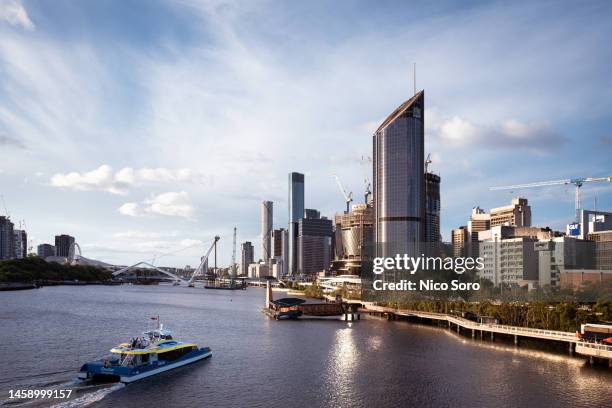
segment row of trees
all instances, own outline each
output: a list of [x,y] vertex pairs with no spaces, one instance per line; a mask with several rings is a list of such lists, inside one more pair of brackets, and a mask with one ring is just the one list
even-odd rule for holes
[[40,258],[36,257],[28,257],[23,259],[16,259],[0,261],[0,282],[36,283],[46,281],[72,281],[76,280],[84,282],[105,281],[110,280],[113,274],[109,271],[98,267],[80,265],[76,266],[47,262]]
[[497,318],[500,324],[552,330],[572,331],[579,330],[581,324],[586,323],[608,322],[612,321],[612,301],[601,300],[594,304],[587,304],[575,302],[562,302],[553,304],[546,302],[491,302],[487,301],[479,302],[447,301],[423,301],[390,303],[386,305],[405,309],[443,313],[451,313],[464,312],[478,316],[491,316]]

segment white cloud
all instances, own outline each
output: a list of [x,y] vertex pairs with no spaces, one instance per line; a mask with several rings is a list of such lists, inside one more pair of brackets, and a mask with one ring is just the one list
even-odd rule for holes
[[130,202],[123,204],[118,210],[121,214],[134,217],[148,214],[191,218],[194,212],[194,208],[191,203],[187,192],[182,191],[180,192],[168,192],[159,194],[149,199],[145,200],[141,204]]
[[28,30],[34,30],[35,26],[29,17],[27,12],[22,4],[21,0],[3,0],[0,4],[0,19],[7,22],[12,25],[16,26],[20,26]]
[[209,180],[204,174],[185,168],[178,169],[156,168],[147,168],[135,169],[128,167],[123,168],[116,172],[106,163],[94,170],[86,172],[72,172],[64,174],[58,173],[51,177],[50,184],[55,187],[69,188],[74,190],[83,191],[90,191],[94,190],[110,192],[110,193],[124,195],[128,193],[130,187],[134,186],[138,186],[149,183],[168,183],[172,182],[176,183],[180,182],[204,184]]
[[136,217],[137,216],[141,216],[142,212],[139,205],[137,203],[129,202],[128,202],[119,207],[118,211],[123,215]]
[[188,217],[192,217],[194,209],[190,202],[187,192],[183,191],[181,192],[168,192],[160,194],[151,199],[144,201],[146,205],[144,209],[146,213],[163,215],[167,216]]
[[126,239],[138,239],[136,240],[145,239],[156,239],[170,237],[175,237],[179,235],[178,231],[164,232],[155,232],[135,231],[129,230],[131,231],[120,232],[113,234],[113,238]]
[[454,147],[486,148],[484,149],[497,148],[523,150],[528,150],[539,153],[557,149],[567,141],[565,137],[552,129],[548,123],[542,122],[523,122],[513,119],[487,124],[479,124],[462,117],[454,116],[450,119],[440,120],[435,112],[428,120],[428,131],[434,140],[442,142],[442,145],[448,144]]

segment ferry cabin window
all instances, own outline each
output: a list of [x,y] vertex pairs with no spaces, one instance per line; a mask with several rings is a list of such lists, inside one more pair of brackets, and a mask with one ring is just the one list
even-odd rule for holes
[[140,355],[141,357],[141,363],[144,364],[148,363],[149,361],[149,354],[144,354]]
[[185,347],[183,348],[182,348],[159,354],[159,359],[161,359],[167,361],[173,361],[180,358],[181,357],[195,349],[195,347]]

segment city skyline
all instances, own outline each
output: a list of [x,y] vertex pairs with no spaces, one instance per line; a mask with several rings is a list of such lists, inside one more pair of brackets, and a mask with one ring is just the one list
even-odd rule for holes
[[[331,175],[337,173],[359,203],[364,186],[360,156],[371,156],[372,135],[385,116],[412,94],[412,62],[417,62],[417,88],[426,90],[425,154],[433,154],[429,170],[441,175],[441,234],[449,242],[451,229],[465,224],[473,207],[494,208],[516,196],[527,197],[533,209],[533,224],[562,230],[574,217],[572,186],[510,192],[489,192],[489,186],[574,177],[607,175],[612,139],[607,126],[612,100],[612,87],[606,71],[612,56],[606,40],[612,33],[605,19],[611,6],[597,1],[570,12],[560,4],[485,5],[477,3],[465,10],[457,10],[452,3],[415,7],[398,3],[368,11],[367,3],[357,12],[340,3],[332,14],[323,6],[252,4],[169,2],[154,5],[126,3],[119,7],[63,2],[8,1],[0,5],[0,104],[1,190],[14,223],[25,218],[31,246],[52,242],[53,236],[64,233],[75,236],[86,257],[124,264],[183,249],[180,253],[159,260],[175,266],[194,265],[213,235],[220,234],[220,263],[230,263],[232,226],[238,225],[238,241],[259,243],[261,200],[276,202],[274,228],[287,228],[287,173],[294,171],[305,174],[306,205],[331,218],[345,206]],[[583,207],[592,208],[597,194],[600,209],[612,208],[612,187],[605,185],[583,187]],[[365,61],[367,56],[388,54],[392,50],[398,60],[391,65]],[[381,28],[380,21],[401,22]],[[422,43],[406,40],[420,37]]]

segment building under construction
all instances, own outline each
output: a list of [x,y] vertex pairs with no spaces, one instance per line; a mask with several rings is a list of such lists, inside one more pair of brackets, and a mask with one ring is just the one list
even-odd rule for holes
[[335,247],[336,251],[334,260],[331,267],[332,274],[339,275],[360,275],[362,262],[367,255],[372,252],[373,243],[374,210],[371,205],[363,204],[355,204],[348,213],[337,214],[335,217]]

